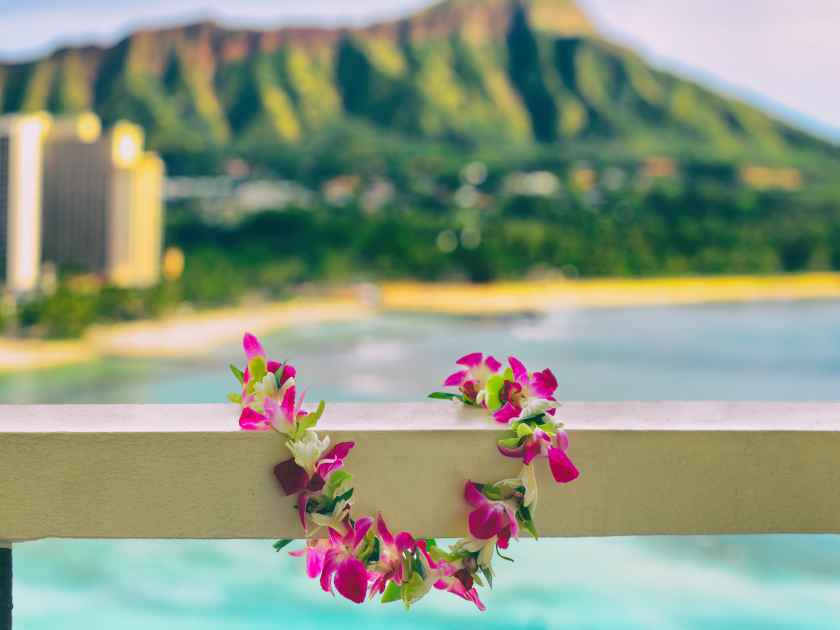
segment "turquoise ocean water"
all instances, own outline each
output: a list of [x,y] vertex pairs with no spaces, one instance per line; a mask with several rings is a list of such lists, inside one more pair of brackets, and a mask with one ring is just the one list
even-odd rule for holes
[[[270,542],[42,541],[15,547],[17,629],[172,629],[353,628],[840,628],[840,538],[832,536],[690,537],[523,541],[514,548],[515,564],[499,563],[497,588],[482,595],[490,611],[481,615],[453,596],[435,593],[407,614],[395,605],[361,607],[325,595],[303,575],[299,561],[272,552]],[[264,339],[272,353],[296,362],[308,387],[308,399],[392,401],[416,400],[437,387],[456,356],[481,349],[502,356],[515,352],[533,368],[552,367],[559,378],[561,397],[568,400],[840,400],[840,304],[805,304],[563,312],[544,317],[480,320],[401,316],[291,330]],[[0,402],[213,402],[222,400],[232,381],[225,366],[241,356],[233,344],[208,356],[163,362],[110,360],[86,366],[1,378]]]

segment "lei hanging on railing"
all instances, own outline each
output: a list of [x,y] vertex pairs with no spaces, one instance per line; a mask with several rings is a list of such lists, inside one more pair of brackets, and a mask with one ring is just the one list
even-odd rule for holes
[[[567,455],[568,439],[556,417],[556,380],[550,369],[530,373],[516,357],[509,357],[507,368],[491,356],[475,352],[456,361],[462,369],[445,379],[444,386],[458,388],[458,393],[436,392],[429,397],[486,409],[494,421],[510,429],[497,445],[501,455],[523,460],[520,476],[491,483],[465,480],[464,498],[469,509],[467,519],[469,535],[445,550],[432,539],[417,538],[408,532],[392,533],[382,515],[352,517],[352,475],[342,468],[355,443],[345,442],[331,445],[329,436],[320,436],[315,430],[326,406],[322,400],[314,412],[303,411],[303,396],[297,396],[296,369],[288,363],[269,360],[257,337],[246,333],[243,344],[248,363],[244,370],[230,366],[242,389],[228,398],[241,407],[240,428],[250,431],[274,431],[282,435],[292,457],[275,465],[274,474],[284,494],[296,497],[296,507],[306,541],[304,549],[290,552],[292,556],[305,557],[307,574],[327,592],[336,591],[356,604],[378,596],[383,603],[402,601],[407,608],[434,589],[449,591],[485,610],[476,587],[493,584],[493,554],[509,560],[503,553],[522,530],[537,538],[534,516],[538,493],[534,466],[537,458],[545,458],[557,483],[571,483],[580,473]],[[278,552],[293,541],[284,539],[273,545]]]

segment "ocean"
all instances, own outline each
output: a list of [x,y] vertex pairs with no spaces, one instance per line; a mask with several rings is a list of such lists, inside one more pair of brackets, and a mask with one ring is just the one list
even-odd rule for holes
[[[481,614],[456,597],[436,592],[407,613],[396,604],[358,606],[322,593],[316,583],[306,579],[299,561],[271,550],[271,541],[39,541],[15,546],[16,629],[153,629],[372,628],[836,628],[840,612],[840,536],[707,536],[523,541],[513,547],[514,563],[499,562],[496,588],[481,594],[490,611]],[[564,400],[840,400],[840,303],[798,303],[556,312],[547,316],[480,319],[390,315],[368,320],[290,329],[263,339],[271,355],[290,360],[298,367],[309,401],[416,401],[438,386],[459,355],[478,350],[504,357],[514,353],[533,369],[552,367],[560,382],[559,395]],[[221,402],[234,387],[226,364],[241,361],[237,343],[202,356],[163,360],[108,360],[77,367],[0,377],[0,401],[12,403],[107,402]]]

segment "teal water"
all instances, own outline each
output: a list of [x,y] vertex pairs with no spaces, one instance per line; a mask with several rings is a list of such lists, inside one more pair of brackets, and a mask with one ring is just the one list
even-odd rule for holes
[[[43,541],[16,546],[16,627],[25,629],[172,628],[394,628],[836,628],[840,619],[840,536],[694,537],[522,541],[514,550],[515,564],[499,563],[497,588],[482,595],[490,610],[480,615],[452,596],[435,593],[409,613],[376,604],[361,608],[325,595],[303,575],[298,561],[273,552],[266,542]],[[533,368],[552,366],[559,378],[561,396],[568,400],[726,399],[731,400],[840,400],[840,304],[806,304],[571,312],[540,318],[477,320],[398,316],[287,331],[264,339],[272,352],[297,363],[311,399],[396,401],[415,400],[437,387],[456,357],[473,350],[489,350],[502,357],[514,351]],[[233,344],[208,356],[162,362],[112,360],[86,366],[4,378],[0,383],[2,402],[215,402],[232,387],[225,365],[239,359],[239,348]]]

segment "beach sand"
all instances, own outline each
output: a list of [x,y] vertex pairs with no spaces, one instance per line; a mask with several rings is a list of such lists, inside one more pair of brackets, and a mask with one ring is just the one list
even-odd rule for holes
[[427,284],[407,282],[385,284],[380,289],[381,307],[387,311],[394,311],[478,316],[483,315],[507,315],[543,312],[568,308],[629,308],[676,305],[814,300],[840,300],[840,273],[813,273],[778,276],[736,276],[633,279],[551,280],[496,283],[480,285],[456,284]]
[[495,316],[545,312],[569,308],[630,308],[677,305],[815,300],[840,300],[840,274],[813,273],[778,276],[739,276],[633,279],[555,280],[509,282],[484,284],[396,282],[344,291],[316,298],[298,298],[280,303],[246,305],[212,310],[184,312],[161,319],[93,327],[80,341],[57,341],[0,339],[0,373],[48,368],[84,362],[107,356],[142,357],[169,357],[201,354],[214,347],[237,340],[247,330],[261,335],[287,327],[366,318],[380,312],[428,313],[467,316]]

